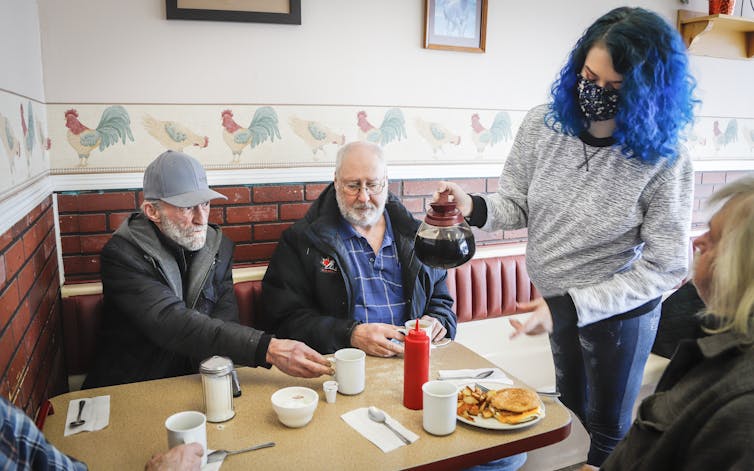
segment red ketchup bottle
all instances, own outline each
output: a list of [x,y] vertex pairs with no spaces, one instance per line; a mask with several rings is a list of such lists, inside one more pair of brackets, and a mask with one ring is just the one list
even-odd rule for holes
[[403,403],[405,407],[415,410],[421,410],[423,407],[423,395],[422,388],[423,384],[429,380],[429,339],[425,332],[419,328],[419,321],[417,319],[415,328],[408,331],[405,341],[404,348],[404,394]]

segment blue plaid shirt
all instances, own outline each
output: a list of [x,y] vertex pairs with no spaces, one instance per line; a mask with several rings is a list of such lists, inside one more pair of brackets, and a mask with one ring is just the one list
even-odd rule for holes
[[0,470],[24,470],[45,471],[49,470],[84,471],[88,469],[86,465],[70,458],[53,447],[44,437],[27,415],[18,409],[10,405],[4,397],[0,396]]
[[342,217],[339,233],[347,250],[349,259],[354,269],[354,319],[364,323],[384,323],[396,325],[403,325],[406,315],[406,303],[403,290],[401,269],[394,240],[391,222],[387,212],[385,212],[386,228],[382,244],[377,254],[375,254],[365,237],[361,235],[346,221]]

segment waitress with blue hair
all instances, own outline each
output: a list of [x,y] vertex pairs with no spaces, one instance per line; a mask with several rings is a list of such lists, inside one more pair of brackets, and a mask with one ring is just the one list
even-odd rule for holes
[[529,228],[526,261],[530,277],[543,298],[518,305],[518,311],[531,313],[523,323],[512,319],[513,335],[549,333],[556,373],[556,383],[563,403],[579,417],[591,437],[587,463],[599,467],[631,426],[632,407],[640,389],[643,370],[657,330],[662,293],[676,286],[687,274],[694,175],[690,159],[681,148],[681,131],[693,121],[695,81],[689,72],[685,46],[678,32],[658,15],[645,9],[623,7],[610,11],[590,26],[579,40],[551,88],[551,102],[529,111],[520,127],[501,176],[497,193],[486,195],[468,195],[456,184],[443,181],[437,191],[449,189],[468,222],[489,231]]

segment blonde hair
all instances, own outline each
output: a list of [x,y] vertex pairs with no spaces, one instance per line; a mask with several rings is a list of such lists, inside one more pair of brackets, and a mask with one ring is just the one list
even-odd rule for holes
[[714,317],[718,322],[717,328],[707,330],[711,333],[730,331],[737,332],[747,336],[751,335],[754,315],[754,176],[747,176],[727,185],[710,197],[709,204],[725,203],[727,215],[724,220],[720,238],[713,263],[713,270],[709,298],[706,302],[705,314]]

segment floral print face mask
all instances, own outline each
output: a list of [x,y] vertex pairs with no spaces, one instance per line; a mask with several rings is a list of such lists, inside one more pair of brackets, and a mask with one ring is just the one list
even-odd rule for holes
[[617,90],[604,88],[598,85],[594,82],[588,80],[579,74],[578,77],[577,88],[579,96],[579,105],[587,120],[592,121],[602,121],[614,118],[618,108],[619,94]]

